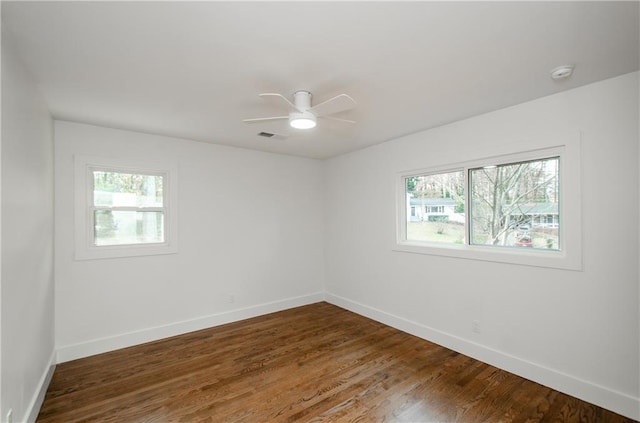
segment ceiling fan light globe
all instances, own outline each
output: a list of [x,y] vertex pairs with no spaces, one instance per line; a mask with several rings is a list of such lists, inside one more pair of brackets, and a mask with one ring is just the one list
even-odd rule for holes
[[290,126],[296,129],[313,129],[316,125],[316,120],[315,115],[307,112],[305,113],[291,113],[289,120]]
[[315,127],[316,126],[316,122],[310,119],[306,118],[295,118],[297,119],[292,119],[290,122],[290,126],[297,129],[311,129]]

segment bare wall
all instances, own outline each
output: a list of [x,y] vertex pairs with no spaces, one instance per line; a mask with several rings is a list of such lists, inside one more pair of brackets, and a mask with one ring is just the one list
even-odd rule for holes
[[[326,161],[326,292],[330,301],[386,322],[488,362],[634,418],[640,419],[638,283],[638,73],[633,73],[405,137]],[[397,172],[492,156],[514,142],[525,148],[540,138],[565,136],[581,137],[583,252],[583,271],[572,271],[424,255],[392,251],[395,238],[395,184]],[[472,321],[481,321],[482,333],[472,332]]]
[[[67,360],[247,317],[322,299],[323,283],[323,206],[321,201],[322,167],[318,161],[67,122],[55,121],[56,199],[56,339],[60,361]],[[74,155],[93,156],[155,162],[169,162],[178,168],[178,254],[91,260],[75,260],[73,243]],[[234,295],[234,303],[229,302],[229,294]]]
[[1,379],[2,389],[0,418],[3,422],[12,408],[14,422],[33,421],[42,400],[47,381],[51,374],[55,358],[54,341],[53,216],[53,124],[46,104],[35,83],[13,50],[7,34],[2,34],[2,81],[1,218],[2,237],[1,256]]

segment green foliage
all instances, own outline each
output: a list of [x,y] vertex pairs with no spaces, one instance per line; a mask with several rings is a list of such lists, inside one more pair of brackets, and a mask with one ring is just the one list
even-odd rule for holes
[[408,193],[414,193],[416,189],[418,178],[417,176],[406,177],[406,188]]
[[428,221],[431,222],[447,222],[448,220],[448,216],[447,216],[432,215],[428,217]]
[[[94,171],[94,188],[96,191],[125,193],[133,193],[142,196],[153,195],[161,197],[163,189],[163,176],[121,173],[101,171]],[[154,193],[149,191],[156,191]]]

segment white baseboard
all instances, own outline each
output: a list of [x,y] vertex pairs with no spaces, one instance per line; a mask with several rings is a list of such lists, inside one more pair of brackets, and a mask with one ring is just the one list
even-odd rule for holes
[[330,293],[325,293],[325,301],[351,311],[458,352],[530,380],[633,419],[640,420],[640,398],[636,398],[581,379],[505,353],[406,319]]
[[319,292],[313,294],[260,304],[248,307],[210,315],[191,320],[183,321],[166,325],[94,340],[87,342],[71,345],[57,347],[57,362],[60,363],[90,356],[127,347],[216,326],[308,304],[324,301],[324,292]]
[[28,423],[35,423],[46,395],[47,390],[53,376],[56,364],[56,351],[54,350],[51,354],[48,364],[38,384],[38,388],[33,397],[26,410],[24,421]]

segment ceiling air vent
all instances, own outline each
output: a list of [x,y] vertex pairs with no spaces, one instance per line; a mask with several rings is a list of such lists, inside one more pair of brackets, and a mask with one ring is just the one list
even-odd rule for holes
[[257,133],[257,135],[262,137],[283,140],[287,138],[287,136],[285,135],[267,132],[262,131],[262,132]]

